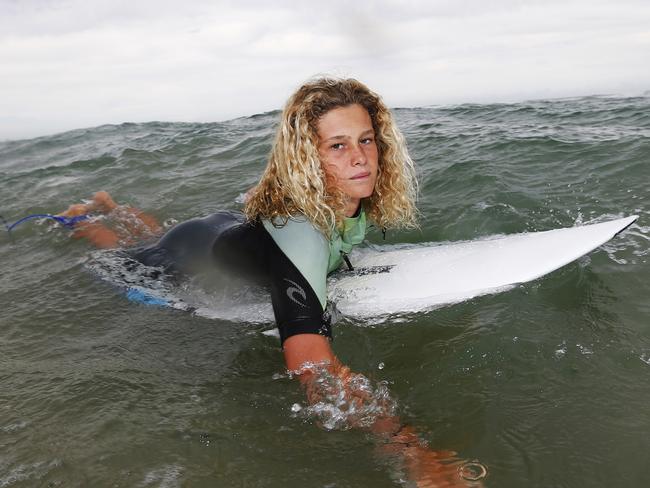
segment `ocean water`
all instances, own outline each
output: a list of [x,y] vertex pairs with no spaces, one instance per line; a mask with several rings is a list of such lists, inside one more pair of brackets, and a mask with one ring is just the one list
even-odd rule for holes
[[[462,459],[476,459],[488,467],[487,487],[646,486],[650,477],[649,453],[650,413],[650,98],[588,97],[519,103],[395,109],[395,114],[419,169],[421,229],[368,235],[377,246],[434,241],[470,240],[491,235],[553,229],[638,214],[640,219],[624,233],[589,255],[541,279],[506,292],[378,323],[342,318],[335,326],[334,348],[341,360],[394,400],[397,412],[434,449],[455,450]],[[100,277],[93,266],[98,254],[64,229],[47,222],[30,221],[0,236],[0,487],[373,487],[414,486],[395,463],[378,453],[377,440],[362,430],[348,428],[345,412],[330,424],[308,407],[300,385],[285,374],[280,347],[270,323],[239,315],[208,316],[129,302],[120,289]],[[278,112],[206,124],[162,123],[109,125],[28,140],[0,142],[0,213],[9,223],[31,213],[57,212],[102,190],[169,223],[239,206],[240,195],[256,183],[269,151]]]

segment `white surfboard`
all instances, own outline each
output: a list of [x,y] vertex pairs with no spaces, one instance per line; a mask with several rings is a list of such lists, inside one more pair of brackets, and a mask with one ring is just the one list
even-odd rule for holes
[[363,317],[405,312],[416,312],[466,300],[480,295],[498,292],[518,284],[534,280],[571,262],[600,246],[633,223],[637,215],[601,223],[539,232],[492,237],[475,241],[439,244],[418,245],[413,247],[387,251],[363,250],[353,252],[351,260],[356,270],[338,272],[328,280],[328,296],[344,315]]

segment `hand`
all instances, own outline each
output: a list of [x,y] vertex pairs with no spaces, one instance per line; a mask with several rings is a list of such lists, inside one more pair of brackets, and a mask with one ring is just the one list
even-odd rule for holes
[[389,435],[384,434],[388,444],[382,445],[382,452],[386,455],[400,458],[407,471],[409,478],[415,482],[418,488],[438,488],[442,487],[455,488],[480,488],[484,486],[481,480],[487,475],[487,470],[482,464],[475,462],[470,463],[459,458],[456,452],[448,450],[431,450],[411,426],[403,426],[398,430]]
[[485,469],[476,473],[462,468],[467,463],[457,457],[454,451],[434,451],[420,445],[406,447],[403,454],[405,464],[411,479],[415,481],[417,488],[479,488],[484,486],[481,480],[486,474]]

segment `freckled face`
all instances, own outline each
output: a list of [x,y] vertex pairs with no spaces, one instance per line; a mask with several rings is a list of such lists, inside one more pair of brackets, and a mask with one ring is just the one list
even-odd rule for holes
[[328,176],[334,178],[338,189],[349,197],[349,201],[346,207],[346,215],[351,216],[357,211],[361,199],[369,196],[373,193],[377,177],[378,165],[378,151],[371,119],[366,109],[357,103],[349,106],[335,108],[324,115],[317,121],[317,133],[319,140],[318,150],[324,170]]

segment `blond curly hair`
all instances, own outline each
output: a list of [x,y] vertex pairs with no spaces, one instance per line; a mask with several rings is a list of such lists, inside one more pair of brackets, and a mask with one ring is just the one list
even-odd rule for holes
[[333,230],[342,227],[347,196],[337,189],[334,181],[327,177],[320,159],[318,150],[317,121],[332,109],[358,104],[366,109],[371,118],[379,155],[377,180],[372,196],[362,199],[362,204],[369,219],[381,228],[412,227],[416,225],[416,209],[415,204],[417,189],[414,165],[408,153],[403,135],[396,126],[391,113],[379,96],[355,79],[343,79],[323,77],[305,83],[290,97],[283,111],[267,166],[258,184],[250,193],[244,209],[249,220],[268,219],[276,225],[282,225],[292,216],[303,214],[328,237]]

